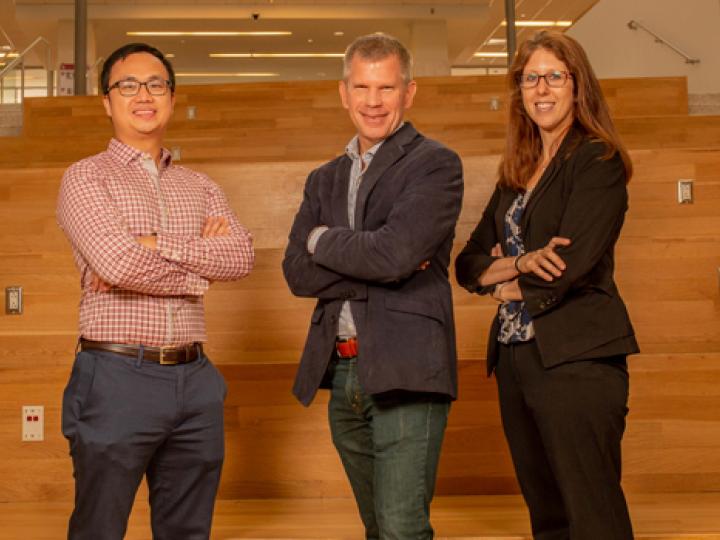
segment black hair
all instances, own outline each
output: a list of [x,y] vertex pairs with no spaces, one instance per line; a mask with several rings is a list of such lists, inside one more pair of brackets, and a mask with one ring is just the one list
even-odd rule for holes
[[103,64],[101,75],[101,85],[104,96],[109,93],[110,73],[112,68],[118,61],[126,59],[129,55],[137,53],[147,53],[152,55],[159,59],[167,70],[171,93],[174,93],[175,87],[175,75],[173,67],[169,61],[160,50],[146,43],[130,43],[119,48],[109,55]]

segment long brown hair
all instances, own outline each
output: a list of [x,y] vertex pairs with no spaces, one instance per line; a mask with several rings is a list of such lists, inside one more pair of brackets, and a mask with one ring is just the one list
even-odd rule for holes
[[618,152],[624,163],[628,183],[632,175],[632,164],[615,128],[597,78],[581,45],[571,37],[558,33],[542,31],[521,45],[508,74],[510,94],[509,117],[505,151],[499,167],[499,184],[516,191],[524,191],[528,181],[534,174],[542,157],[542,143],[539,130],[525,110],[518,80],[531,56],[537,49],[545,49],[553,54],[566,65],[573,81],[574,107],[573,113],[575,125],[579,124],[590,138],[602,141],[608,149],[602,159],[610,159]]

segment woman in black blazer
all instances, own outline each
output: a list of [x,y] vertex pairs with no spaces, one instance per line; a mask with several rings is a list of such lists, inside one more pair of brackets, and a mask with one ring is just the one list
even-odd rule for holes
[[521,489],[529,509],[535,540],[631,540],[632,529],[621,485],[621,444],[627,410],[628,382],[626,355],[639,352],[630,320],[613,278],[614,251],[627,207],[627,185],[633,168],[613,125],[598,82],[582,48],[575,40],[560,34],[542,32],[521,46],[509,73],[511,93],[507,146],[499,169],[499,181],[479,223],[456,261],[457,281],[472,293],[491,294],[501,303],[491,329],[488,350],[488,372],[495,370],[503,424]]

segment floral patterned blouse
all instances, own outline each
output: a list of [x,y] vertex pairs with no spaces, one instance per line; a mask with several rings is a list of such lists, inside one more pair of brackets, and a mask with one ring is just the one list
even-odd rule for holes
[[[523,301],[512,301],[501,304],[499,311],[500,329],[498,336],[498,341],[505,344],[530,341],[534,338],[534,329],[532,320]],[[521,235],[520,221],[530,195],[531,191],[519,193],[505,215],[504,234],[507,254],[511,256],[521,255],[525,251]]]

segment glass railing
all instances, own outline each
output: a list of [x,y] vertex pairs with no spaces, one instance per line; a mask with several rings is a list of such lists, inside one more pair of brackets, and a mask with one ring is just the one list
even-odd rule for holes
[[52,72],[49,72],[42,67],[37,67],[21,66],[8,71],[0,80],[0,104],[17,104],[22,103],[23,99],[27,97],[48,97],[48,86],[53,87],[53,81],[47,79],[52,77]]

